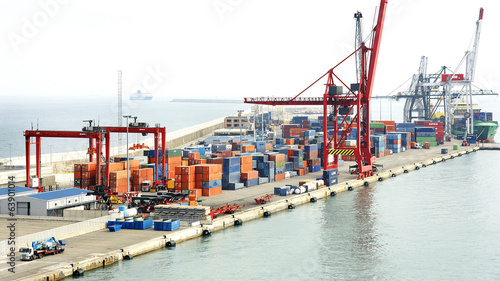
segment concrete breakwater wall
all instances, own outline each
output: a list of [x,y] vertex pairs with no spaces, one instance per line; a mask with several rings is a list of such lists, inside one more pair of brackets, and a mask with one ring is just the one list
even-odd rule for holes
[[129,259],[134,256],[142,254],[161,248],[171,246],[173,242],[177,243],[204,235],[208,235],[213,232],[229,227],[237,225],[241,225],[248,221],[259,218],[268,216],[276,212],[294,208],[295,206],[311,202],[315,202],[319,199],[334,196],[341,192],[348,191],[367,186],[373,183],[394,177],[457,157],[479,150],[479,146],[459,151],[430,158],[420,162],[407,164],[400,167],[393,168],[364,179],[346,181],[330,187],[323,187],[317,190],[299,195],[286,197],[280,200],[250,209],[243,212],[215,219],[211,222],[206,222],[196,226],[185,228],[139,243],[98,256],[72,264],[62,265],[58,268],[39,274],[34,275],[22,280],[58,280],[72,275],[78,269],[85,271],[102,267],[124,259]]

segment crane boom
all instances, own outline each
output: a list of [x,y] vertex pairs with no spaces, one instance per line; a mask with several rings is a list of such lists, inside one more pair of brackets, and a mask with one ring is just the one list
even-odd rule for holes
[[[357,126],[356,146],[347,148],[352,150],[356,158],[358,174],[358,179],[373,175],[373,165],[376,159],[371,155],[370,126],[370,102],[378,58],[385,15],[388,0],[381,0],[376,24],[372,31],[371,48],[367,47],[364,42],[352,53],[324,74],[304,90],[294,97],[290,98],[245,98],[244,103],[275,105],[323,105],[323,169],[338,168],[338,155],[333,153],[333,164],[328,160],[330,148],[341,148],[345,146],[345,140]],[[336,75],[335,70],[339,65],[358,52],[361,51],[360,76],[357,82],[349,86]],[[327,77],[326,86],[323,97],[304,98],[299,96],[325,77]],[[333,138],[328,138],[328,121],[333,121]],[[355,114],[349,122],[345,116]],[[329,106],[332,113],[329,119],[327,116]],[[343,87],[347,88],[347,92],[343,92]]]

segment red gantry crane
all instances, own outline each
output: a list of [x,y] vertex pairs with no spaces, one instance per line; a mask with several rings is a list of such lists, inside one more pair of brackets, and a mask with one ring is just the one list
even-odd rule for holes
[[[351,54],[324,74],[313,83],[293,98],[277,97],[244,98],[245,103],[268,105],[274,106],[279,105],[310,105],[323,106],[323,131],[324,135],[323,150],[323,169],[338,168],[338,155],[355,155],[357,164],[358,180],[373,175],[373,167],[375,160],[371,153],[370,128],[370,104],[384,21],[386,8],[388,0],[381,0],[376,25],[372,30],[371,39],[371,47],[367,47],[364,42]],[[359,81],[349,87],[335,74],[335,69],[358,51],[361,51],[361,65]],[[327,76],[326,88],[323,97],[298,97],[312,86]],[[342,146],[352,129],[357,126],[356,148]],[[328,139],[328,121],[333,121],[333,127],[334,133],[332,138]],[[354,118],[347,122],[345,117],[354,113]],[[330,105],[332,114],[327,119],[328,106]],[[333,163],[328,160],[328,155],[333,155]],[[342,117],[340,126],[337,121],[340,115]],[[342,90],[342,85],[348,90],[345,94]]]
[[[97,167],[101,166],[102,139],[105,139],[105,159],[106,167],[104,180],[104,184],[101,179],[101,169],[96,169],[96,185],[110,186],[108,182],[110,173],[109,169],[110,157],[110,133],[127,133],[127,127],[92,127],[92,121],[89,127],[84,127],[83,131],[55,131],[29,130],[24,132],[26,143],[26,169],[27,187],[30,187],[30,166],[31,144],[36,144],[36,175],[39,180],[41,177],[41,138],[51,137],[52,138],[89,138],[89,147],[88,151],[89,157],[89,161],[93,163],[94,154],[96,154],[96,161]],[[152,127],[142,126],[138,122],[139,126],[135,126],[136,122],[128,127],[128,133],[138,133],[145,134],[152,133],[154,136],[154,147],[155,151],[159,150],[160,135],[161,139],[162,158],[155,157],[155,167],[158,167],[158,163],[162,163],[165,168],[166,127]],[[155,185],[160,184],[163,179],[158,179],[158,169],[154,174]],[[31,143],[31,138],[35,138],[35,142]],[[43,191],[41,186],[38,191]]]

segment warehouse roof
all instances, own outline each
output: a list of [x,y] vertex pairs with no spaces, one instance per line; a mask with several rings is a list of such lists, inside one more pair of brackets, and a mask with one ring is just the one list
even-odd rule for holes
[[[14,193],[15,191],[15,195],[19,195],[20,193],[29,192],[39,192],[35,189],[29,188],[17,186],[15,186]],[[0,188],[0,196],[3,196],[8,195],[9,189],[10,188],[6,187],[4,188]]]
[[71,188],[67,189],[53,191],[45,192],[29,195],[26,196],[29,197],[45,200],[50,200],[57,199],[74,196],[84,194],[91,193],[92,191],[80,189],[78,188]]

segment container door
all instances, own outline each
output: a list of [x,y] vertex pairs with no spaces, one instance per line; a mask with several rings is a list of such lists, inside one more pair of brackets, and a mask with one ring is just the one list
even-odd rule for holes
[[30,203],[28,202],[17,202],[17,215],[30,215]]

